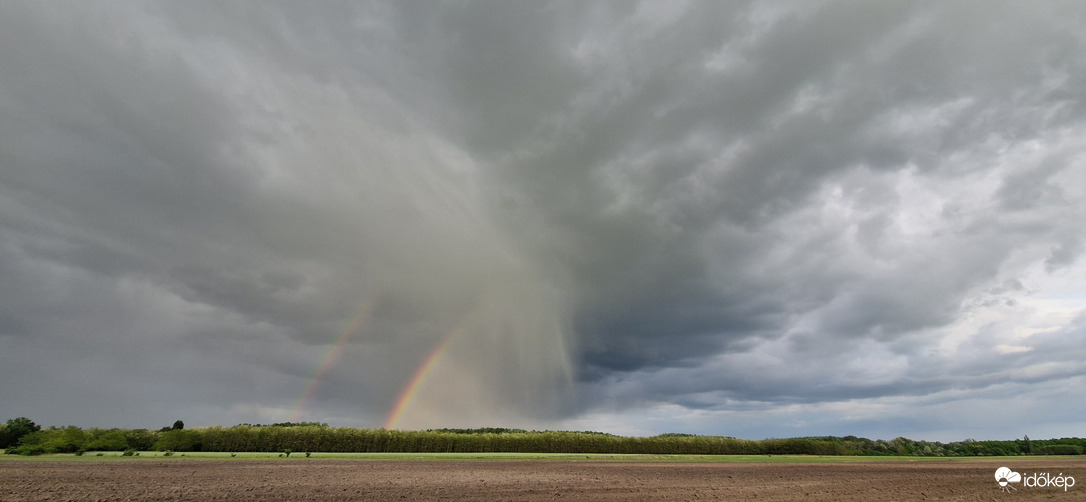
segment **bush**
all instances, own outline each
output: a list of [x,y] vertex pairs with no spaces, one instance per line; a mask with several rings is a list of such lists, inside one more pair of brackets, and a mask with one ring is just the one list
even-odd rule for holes
[[169,450],[166,450],[163,454],[163,456],[167,456],[168,457],[173,455],[173,451]]
[[131,456],[138,455],[138,452],[134,449],[129,448],[123,451],[122,456]]
[[39,455],[47,453],[46,449],[40,445],[34,444],[26,444],[15,447],[10,447],[4,452],[7,454],[16,454],[26,456],[30,456]]

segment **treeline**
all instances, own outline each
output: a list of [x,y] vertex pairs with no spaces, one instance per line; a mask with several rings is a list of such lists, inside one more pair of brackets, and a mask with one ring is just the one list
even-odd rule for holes
[[167,427],[158,430],[138,429],[81,429],[74,426],[27,430],[25,421],[14,425],[23,433],[13,442],[9,424],[0,427],[0,446],[12,454],[73,453],[96,451],[328,452],[565,453],[749,455],[899,455],[922,456],[1057,455],[1080,455],[1086,450],[1086,439],[1072,438],[1040,440],[976,441],[970,440],[948,443],[916,441],[901,437],[891,440],[874,440],[852,436],[749,440],[718,436],[703,436],[673,433],[650,437],[628,437],[596,432],[540,431],[495,428],[473,429],[435,429],[423,431],[410,431],[329,427],[325,424],[238,425],[231,427],[209,427],[190,429]]

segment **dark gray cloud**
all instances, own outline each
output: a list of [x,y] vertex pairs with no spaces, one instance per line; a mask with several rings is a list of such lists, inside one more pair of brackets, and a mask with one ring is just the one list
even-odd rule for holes
[[[78,3],[0,5],[0,337],[3,381],[20,383],[0,398],[0,408],[47,423],[148,426],[197,410],[209,424],[302,418],[365,426],[528,425],[650,433],[679,430],[760,437],[827,433],[934,436],[997,434],[1013,425],[1067,435],[1080,426],[1074,382],[1082,380],[1082,300],[1083,142],[1086,9],[1060,1],[1035,4],[802,2],[451,4],[117,3],[90,10]],[[1014,414],[975,433],[958,425],[1010,401],[1003,388],[1030,393],[1054,414]],[[424,380],[393,424],[389,415],[421,370]]]

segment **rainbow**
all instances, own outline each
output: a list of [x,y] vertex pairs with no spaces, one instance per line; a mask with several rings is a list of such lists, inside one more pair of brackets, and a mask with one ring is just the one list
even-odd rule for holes
[[466,322],[470,315],[465,315],[463,319],[451,330],[445,335],[441,341],[418,368],[396,401],[385,422],[383,428],[387,430],[393,430],[427,377],[440,360],[451,343],[461,332],[465,331]]
[[367,300],[362,303],[351,317],[346,325],[313,372],[305,389],[295,401],[287,422],[299,422],[306,405],[313,395],[319,383],[336,363],[346,347],[346,343],[352,335],[359,331],[361,327],[371,312],[373,302]]

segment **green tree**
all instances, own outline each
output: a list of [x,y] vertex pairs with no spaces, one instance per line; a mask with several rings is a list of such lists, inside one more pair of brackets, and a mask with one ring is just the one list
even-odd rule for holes
[[176,420],[173,424],[171,428],[171,430],[183,430],[184,428],[184,424],[182,420]]
[[40,446],[44,449],[46,453],[73,453],[81,449],[85,449],[84,444],[88,438],[87,434],[83,430],[76,426],[68,426],[61,428],[55,427],[51,427],[47,430],[43,430],[38,433],[42,435]]
[[189,451],[201,451],[203,446],[202,441],[202,436],[197,430],[182,430],[178,429],[160,433],[158,439],[155,443],[153,449],[160,451],[164,451],[168,450],[180,452]]
[[106,431],[93,429],[89,432],[93,437],[83,445],[83,449],[87,450],[102,451],[121,451],[129,449],[124,433],[117,429],[113,429]]
[[1051,445],[1045,445],[1038,449],[1038,452],[1043,455],[1082,455],[1085,449],[1081,446],[1068,444],[1053,444]]
[[17,445],[19,440],[26,435],[40,430],[42,428],[26,417],[19,417],[7,420],[6,424],[0,427],[0,448],[5,448]]
[[891,441],[896,455],[913,455],[915,451],[915,442],[905,437],[898,437]]
[[124,431],[123,434],[128,448],[139,450],[151,450],[157,438],[156,434],[146,429],[135,429]]

